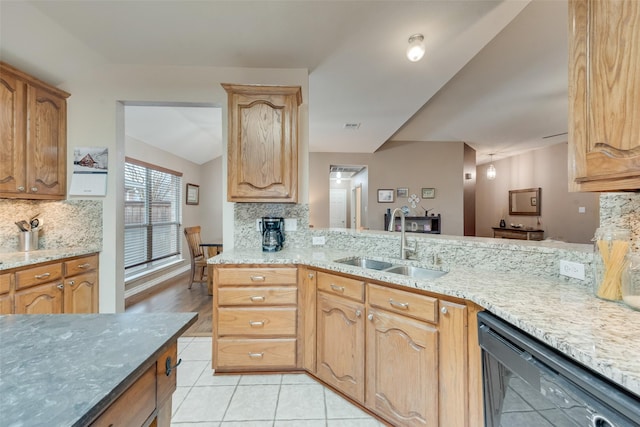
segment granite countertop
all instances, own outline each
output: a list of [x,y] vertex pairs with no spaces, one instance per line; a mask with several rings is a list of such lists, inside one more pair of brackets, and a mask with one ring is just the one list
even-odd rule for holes
[[43,249],[25,252],[6,251],[0,250],[0,271],[27,266],[34,265],[40,263],[78,256],[87,255],[93,253],[101,252],[99,247],[80,247],[76,248]]
[[[632,310],[622,303],[603,301],[593,296],[589,288],[515,272],[496,272],[466,267],[453,267],[445,276],[430,280],[420,280],[401,275],[361,268],[333,262],[333,260],[362,254],[319,248],[293,249],[272,253],[263,252],[259,250],[235,250],[227,251],[207,261],[212,264],[300,264],[350,274],[472,301],[577,361],[608,378],[640,397],[640,312]],[[400,265],[403,261],[387,258],[368,256],[370,258],[391,261]]]
[[0,316],[0,424],[14,427],[37,425],[64,426],[85,426],[114,401],[165,349],[168,345],[185,331],[197,318],[197,313],[159,313],[157,314],[11,315]]

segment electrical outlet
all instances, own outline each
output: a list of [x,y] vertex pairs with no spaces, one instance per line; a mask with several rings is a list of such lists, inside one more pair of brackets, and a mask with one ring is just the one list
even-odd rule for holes
[[585,280],[585,271],[584,264],[564,260],[560,260],[560,274],[563,275],[581,280]]
[[315,245],[324,245],[325,243],[325,236],[313,236],[312,239],[312,244]]

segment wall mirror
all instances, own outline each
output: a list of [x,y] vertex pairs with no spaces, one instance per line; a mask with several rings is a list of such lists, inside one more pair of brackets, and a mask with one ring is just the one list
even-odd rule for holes
[[540,216],[541,208],[541,188],[536,188],[515,190],[509,190],[509,215]]

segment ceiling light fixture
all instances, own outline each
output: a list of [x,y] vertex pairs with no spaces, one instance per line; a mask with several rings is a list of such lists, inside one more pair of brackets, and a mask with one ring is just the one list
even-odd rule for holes
[[416,62],[420,60],[424,55],[425,51],[424,40],[424,36],[421,34],[415,34],[410,36],[408,40],[409,44],[406,54],[408,59],[412,62]]
[[487,179],[490,180],[494,180],[496,177],[496,169],[492,162],[493,154],[490,154],[490,164],[488,168],[487,169]]

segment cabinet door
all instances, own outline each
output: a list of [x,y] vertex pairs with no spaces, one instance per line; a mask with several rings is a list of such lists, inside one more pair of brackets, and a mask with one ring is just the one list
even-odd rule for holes
[[317,323],[317,377],[359,402],[364,402],[364,339],[363,304],[318,292]]
[[98,313],[98,273],[96,271],[74,276],[65,280],[64,295],[64,312],[69,314],[92,313]]
[[53,282],[29,288],[15,293],[15,314],[58,314],[62,313],[63,291],[63,284],[58,282]]
[[298,107],[301,102],[301,87],[273,86],[223,85],[228,94],[229,105],[228,182],[228,200],[234,202],[297,202],[298,149],[297,134]]
[[25,191],[25,154],[26,132],[26,84],[22,81],[4,70],[0,68],[0,153],[0,196],[10,197],[15,193],[21,193]]
[[438,332],[434,327],[423,322],[371,308],[368,309],[366,360],[367,371],[366,406],[395,425],[400,426],[438,426]]
[[28,147],[26,167],[27,171],[27,190],[33,198],[64,198],[66,193],[66,100],[55,95],[48,91],[38,87],[30,86],[28,90],[29,131],[28,136]]
[[467,337],[468,331],[468,322],[467,309],[465,305],[440,300],[439,330],[440,334],[439,361],[439,393],[440,397],[439,404],[439,413],[442,414],[441,426],[467,426],[469,399],[468,341]]
[[571,191],[603,191],[640,189],[640,87],[640,8],[638,0],[571,0],[569,10],[570,35],[569,54],[569,184]]

